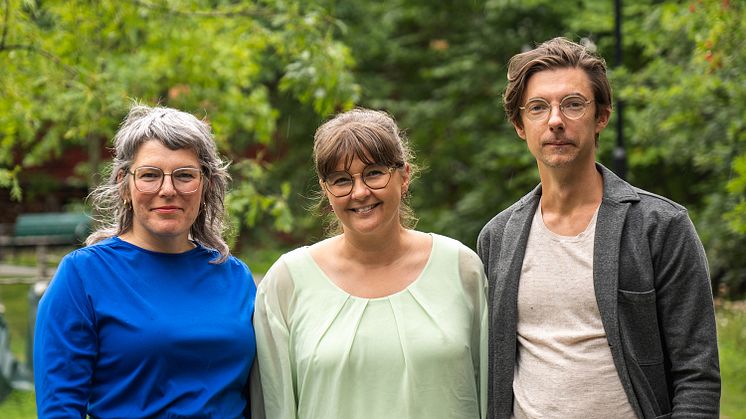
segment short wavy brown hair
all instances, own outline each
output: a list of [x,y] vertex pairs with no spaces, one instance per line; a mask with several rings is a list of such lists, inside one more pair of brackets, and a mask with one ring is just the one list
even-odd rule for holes
[[540,71],[565,68],[579,68],[585,71],[591,81],[596,107],[595,117],[598,118],[602,109],[612,109],[612,93],[607,74],[607,67],[604,59],[595,54],[586,47],[562,37],[558,37],[547,41],[528,51],[514,55],[509,61],[507,74],[508,82],[503,95],[503,105],[507,119],[517,126],[523,128],[519,107],[523,105],[523,98],[528,81],[532,75]]

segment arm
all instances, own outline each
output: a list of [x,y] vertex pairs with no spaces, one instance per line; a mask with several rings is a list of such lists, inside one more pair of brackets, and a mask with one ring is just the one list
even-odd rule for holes
[[[258,358],[257,360],[258,355],[255,355],[250,371],[249,379],[247,383],[247,387],[245,391],[249,402],[247,408],[244,412],[244,417],[247,419],[266,419],[265,412],[263,394],[261,386],[261,373],[259,369]],[[255,276],[250,273],[257,289],[263,276]],[[254,321],[254,315],[252,315],[252,324]],[[255,293],[255,302],[257,297]]]
[[94,320],[95,316],[84,291],[80,275],[76,266],[73,254],[62,261],[53,280],[40,301],[35,329],[34,348],[34,373],[38,418],[58,418],[85,417],[94,367],[97,354],[97,337]]
[[487,291],[487,281],[482,263],[477,255],[465,247],[461,250],[459,260],[461,277],[467,294],[470,299],[474,313],[471,342],[472,358],[475,374],[476,386],[478,390],[480,417],[486,419],[487,395],[488,315],[486,295]]
[[293,292],[293,286],[291,276],[281,258],[269,271],[260,284],[257,295],[254,319],[254,324],[257,341],[257,352],[266,417],[281,419],[297,419],[297,401],[293,376],[289,343],[288,305]]
[[673,217],[657,247],[660,253],[655,262],[658,313],[661,324],[660,328],[670,363],[670,374],[673,391],[672,412],[674,417],[718,417],[721,384],[720,379],[715,319],[707,261],[702,245],[686,212],[682,210]]

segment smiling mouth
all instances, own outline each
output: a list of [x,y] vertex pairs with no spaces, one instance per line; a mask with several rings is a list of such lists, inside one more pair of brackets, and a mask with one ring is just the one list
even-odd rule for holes
[[377,203],[375,204],[374,204],[362,207],[349,209],[352,211],[356,213],[361,214],[367,213],[371,211],[381,203]]

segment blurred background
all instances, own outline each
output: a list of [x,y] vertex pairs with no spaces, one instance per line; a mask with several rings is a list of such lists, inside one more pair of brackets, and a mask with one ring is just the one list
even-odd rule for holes
[[360,105],[389,111],[408,135],[423,171],[411,187],[412,205],[420,219],[418,229],[451,236],[474,248],[479,229],[493,216],[519,198],[539,182],[534,160],[503,115],[500,96],[506,81],[506,62],[511,56],[555,36],[564,36],[598,51],[607,61],[615,97],[613,119],[601,136],[598,160],[637,186],[670,198],[688,207],[707,252],[717,306],[723,382],[722,417],[746,419],[746,145],[746,2],[722,0],[385,0],[182,0],[82,1],[0,0],[0,301],[4,309],[0,327],[0,418],[35,418],[28,351],[36,303],[61,256],[78,245],[90,227],[85,197],[107,175],[111,140],[133,100],[183,109],[211,122],[223,155],[232,162],[232,189],[227,203],[233,225],[229,234],[233,252],[260,275],[286,250],[321,239],[324,234],[319,217],[308,212],[317,183],[312,167],[311,152],[314,129],[332,114]]

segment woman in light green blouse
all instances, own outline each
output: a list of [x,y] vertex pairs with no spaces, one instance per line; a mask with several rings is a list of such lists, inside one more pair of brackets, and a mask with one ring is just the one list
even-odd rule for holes
[[487,327],[486,282],[481,262],[474,252],[454,239],[412,229],[415,219],[405,202],[415,170],[412,154],[393,119],[385,112],[357,109],[340,114],[323,124],[315,134],[314,157],[323,203],[331,211],[333,235],[322,241],[284,254],[272,267],[259,286],[254,320],[267,418],[361,419],[402,418],[452,419],[485,417]]

